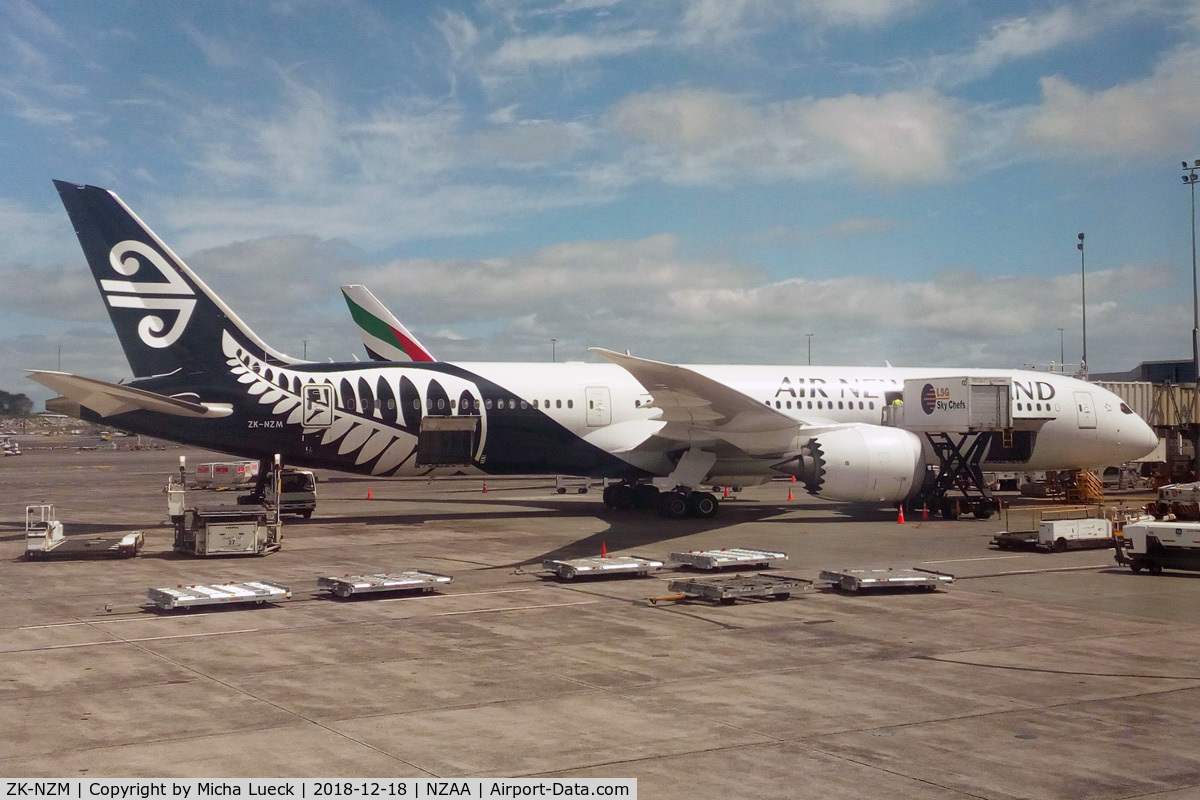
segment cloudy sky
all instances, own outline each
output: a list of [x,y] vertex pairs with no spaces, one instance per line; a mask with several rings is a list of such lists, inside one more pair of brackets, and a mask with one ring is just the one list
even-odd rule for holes
[[1190,358],[1191,292],[1190,198],[1180,179],[1180,160],[1200,158],[1200,0],[1097,0],[1059,3],[952,0],[489,0],[449,3],[289,0],[182,2],[7,0],[0,16],[0,389],[47,397],[21,370],[53,367],[114,381],[129,373],[50,178],[112,188],[267,340],[290,354],[343,361],[361,350],[337,285],[364,282],[443,360],[549,360],[552,337],[560,359],[585,359],[590,345],[676,362],[806,363],[809,332],[814,363],[1016,367],[1058,362],[1062,327],[1067,363],[1081,358],[1080,258],[1075,235],[1086,231],[1088,354],[1092,371],[1123,370],[1145,359]]

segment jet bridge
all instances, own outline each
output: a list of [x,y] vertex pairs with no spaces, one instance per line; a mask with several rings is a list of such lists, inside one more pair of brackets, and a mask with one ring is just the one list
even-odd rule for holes
[[904,382],[902,404],[887,407],[884,422],[924,436],[938,464],[931,466],[924,486],[911,502],[916,508],[924,505],[951,520],[963,513],[971,513],[982,519],[989,517],[999,508],[985,482],[980,465],[992,441],[1007,449],[1013,447],[1012,377],[972,375],[925,379],[911,379]]

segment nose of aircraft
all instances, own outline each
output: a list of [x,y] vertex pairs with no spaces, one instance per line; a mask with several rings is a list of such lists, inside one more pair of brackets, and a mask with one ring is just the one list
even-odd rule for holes
[[[1155,431],[1137,415],[1131,415],[1128,434],[1123,437],[1123,446],[1128,448],[1128,454],[1126,461],[1142,458],[1150,453],[1158,446],[1159,438]],[[1122,428],[1128,427],[1124,424]]]

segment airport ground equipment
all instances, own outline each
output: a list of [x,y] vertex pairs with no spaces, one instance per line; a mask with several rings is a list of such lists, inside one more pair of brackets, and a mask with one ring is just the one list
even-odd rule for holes
[[656,572],[664,566],[664,562],[657,560],[634,555],[628,556],[602,556],[560,560],[556,559],[547,559],[543,561],[543,568],[564,580],[571,580],[582,577],[607,576],[635,574],[643,576]]
[[905,588],[920,588],[927,591],[935,591],[942,586],[947,586],[953,582],[955,576],[945,573],[917,568],[888,568],[822,570],[819,575],[819,579],[830,583],[835,587],[843,591],[852,592],[871,590]]
[[1157,501],[1148,505],[1146,510],[1155,517],[1161,519],[1170,515],[1177,520],[1187,520],[1191,521],[1200,520],[1200,481],[1191,483],[1169,484],[1161,487],[1158,492]]
[[669,561],[696,569],[711,570],[732,567],[769,567],[774,561],[787,561],[787,553],[759,549],[735,547],[682,552],[673,552],[669,554]]
[[669,581],[667,589],[675,594],[662,597],[648,598],[652,605],[662,601],[674,601],[688,599],[712,600],[724,604],[731,604],[740,599],[762,599],[785,600],[794,593],[810,590],[813,582],[797,578],[783,577],[760,573],[755,575],[741,575],[712,578],[680,578]]
[[282,538],[282,526],[271,512],[264,506],[236,505],[201,505],[185,510],[175,523],[174,551],[199,556],[234,555],[265,555],[280,549]]
[[1029,430],[1015,431],[1016,424],[1033,425],[1035,420],[1014,420],[1012,397],[1013,379],[1005,376],[957,376],[940,378],[905,380],[901,403],[884,407],[883,422],[924,436],[938,463],[929,466],[923,487],[908,503],[913,510],[927,508],[951,520],[969,512],[979,519],[990,518],[999,508],[979,465],[991,450],[993,461],[1000,452],[1010,451],[1012,460],[1019,461],[1022,449],[1033,449]]
[[[165,489],[168,505],[168,513],[174,527],[173,551],[199,556],[236,555],[265,555],[280,549],[282,540],[279,482],[272,483],[275,489],[271,496],[272,505],[254,505],[246,504],[228,505],[210,504],[187,507],[185,458],[181,456],[178,477],[170,477]],[[272,476],[281,470],[277,457]]]
[[29,559],[60,558],[65,559],[95,557],[129,558],[137,555],[144,543],[144,534],[139,530],[112,536],[65,536],[62,523],[55,519],[54,506],[50,504],[35,504],[26,507],[25,539],[26,543],[25,557]]
[[318,589],[330,591],[333,595],[341,598],[372,593],[414,590],[429,592],[451,583],[453,577],[420,570],[406,570],[394,573],[379,573],[367,575],[352,575],[318,577]]
[[1137,521],[1125,525],[1122,537],[1117,540],[1115,557],[1118,564],[1128,565],[1133,572],[1139,572],[1144,568],[1152,574],[1159,574],[1165,569],[1200,571],[1200,522]]
[[584,494],[588,493],[591,483],[590,479],[586,477],[559,475],[555,475],[556,492],[559,494],[566,494],[569,489],[579,494]]
[[1113,524],[1109,519],[1093,518],[1089,519],[1075,519],[1041,520],[1037,531],[1002,531],[995,535],[992,542],[1000,549],[1034,549],[1046,552],[1062,552],[1072,549],[1091,549],[1113,547]]
[[206,463],[197,465],[193,484],[195,488],[204,489],[216,489],[247,485],[254,482],[259,475],[260,465],[258,461],[247,460],[243,461]]
[[250,582],[218,584],[178,586],[174,588],[148,588],[149,601],[162,610],[182,609],[203,606],[250,603],[261,604],[288,600],[292,595],[289,587],[267,581],[250,581]]

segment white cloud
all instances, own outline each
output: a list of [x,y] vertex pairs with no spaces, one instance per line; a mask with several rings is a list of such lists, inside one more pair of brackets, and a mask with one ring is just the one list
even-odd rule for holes
[[1059,76],[1045,77],[1041,82],[1043,101],[1024,126],[1024,135],[1033,143],[1048,147],[1084,150],[1104,154],[1156,154],[1193,146],[1200,131],[1200,105],[1194,99],[1200,95],[1200,48],[1176,51],[1163,60],[1149,78],[1097,91],[1084,89]]
[[670,180],[686,183],[718,181],[735,175],[743,179],[811,178],[839,168],[852,170],[863,180],[893,185],[946,179],[954,173],[955,144],[963,122],[952,102],[932,92],[898,92],[872,97],[851,94],[833,98],[796,100],[753,106],[734,96],[713,92],[685,90],[634,95],[621,102],[614,111],[615,123],[623,132],[652,144],[652,151],[644,155],[642,168],[658,169]]
[[624,55],[654,45],[658,36],[651,30],[636,30],[624,33],[591,36],[580,34],[548,35],[535,35],[510,39],[504,42],[492,55],[489,61],[495,67],[519,70],[541,65],[560,65],[581,61],[587,61]]
[[903,183],[943,180],[953,175],[953,144],[961,122],[950,101],[931,92],[895,92],[878,97],[850,95],[816,101],[808,115],[808,125],[815,135],[825,138],[828,144],[840,150],[861,180],[894,185]]

